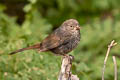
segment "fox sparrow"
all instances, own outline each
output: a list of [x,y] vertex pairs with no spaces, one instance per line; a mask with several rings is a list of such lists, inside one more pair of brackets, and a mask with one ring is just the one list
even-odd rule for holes
[[62,55],[64,55],[68,53],[74,49],[78,44],[80,40],[80,26],[77,20],[73,19],[69,19],[69,20],[64,21],[62,25],[58,28],[41,42],[41,43],[30,46],[29,47],[20,49],[15,51],[9,54],[14,54],[18,52],[24,51],[25,50],[36,49],[41,52],[51,51],[52,52],[55,54]]

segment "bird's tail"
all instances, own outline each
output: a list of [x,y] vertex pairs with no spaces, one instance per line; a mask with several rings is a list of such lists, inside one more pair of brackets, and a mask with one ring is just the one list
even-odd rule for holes
[[30,46],[26,48],[19,49],[15,51],[10,53],[10,55],[20,52],[27,50],[34,49],[39,49],[40,48],[40,44],[36,44],[31,46]]

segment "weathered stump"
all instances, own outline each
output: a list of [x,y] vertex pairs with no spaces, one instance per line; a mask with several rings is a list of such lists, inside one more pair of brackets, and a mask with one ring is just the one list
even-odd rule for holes
[[78,75],[73,75],[71,71],[70,71],[72,66],[72,62],[74,57],[72,56],[66,55],[68,56],[64,56],[62,60],[62,63],[60,73],[58,79],[59,80],[78,80],[80,79],[76,76]]

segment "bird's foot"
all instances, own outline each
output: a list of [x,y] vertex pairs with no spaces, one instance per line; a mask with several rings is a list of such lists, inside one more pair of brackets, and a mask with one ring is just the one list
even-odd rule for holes
[[62,60],[67,57],[68,58],[72,60],[74,60],[74,56],[68,54],[64,54],[62,58]]

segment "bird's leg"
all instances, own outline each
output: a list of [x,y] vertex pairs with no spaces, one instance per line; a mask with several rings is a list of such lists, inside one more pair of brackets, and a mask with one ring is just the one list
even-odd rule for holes
[[66,57],[70,56],[67,54],[62,54],[62,60]]
[[67,54],[63,54],[62,56],[62,60],[67,57],[70,57],[71,60],[74,60],[74,56]]

